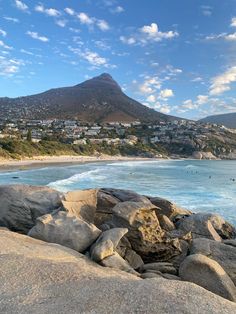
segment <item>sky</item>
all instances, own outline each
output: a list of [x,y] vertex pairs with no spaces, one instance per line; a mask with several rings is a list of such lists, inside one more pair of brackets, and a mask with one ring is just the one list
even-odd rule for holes
[[40,1],[26,0],[0,0],[0,97],[16,97],[34,94],[53,88],[76,85],[85,80],[105,72],[111,74],[127,95],[160,112],[186,118],[197,119],[210,115],[231,112],[236,112],[236,0],[87,0],[44,0]]

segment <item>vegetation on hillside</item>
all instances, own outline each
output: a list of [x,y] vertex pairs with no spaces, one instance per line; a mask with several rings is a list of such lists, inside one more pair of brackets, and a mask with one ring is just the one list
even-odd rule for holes
[[66,144],[55,141],[49,141],[43,140],[38,143],[34,143],[29,140],[1,139],[0,142],[0,157],[4,158],[8,158],[19,159],[26,157],[41,156],[49,156],[72,155],[96,155],[105,154],[113,156],[115,155],[130,156],[135,156],[152,157],[159,153],[168,153],[164,149],[159,146],[155,145],[146,145],[139,143],[135,145],[109,145],[105,142],[101,144],[92,144],[88,141],[87,145],[76,145]]

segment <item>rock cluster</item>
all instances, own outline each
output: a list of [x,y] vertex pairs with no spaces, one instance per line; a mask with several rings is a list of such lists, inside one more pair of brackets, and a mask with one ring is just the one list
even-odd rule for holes
[[45,242],[58,244],[83,254],[92,263],[126,272],[135,280],[152,279],[153,283],[157,280],[168,280],[172,286],[174,280],[178,286],[185,287],[185,281],[191,282],[223,298],[236,302],[236,232],[235,228],[218,215],[201,213],[195,214],[183,209],[168,201],[161,198],[144,196],[131,191],[112,189],[87,190],[70,192],[63,194],[46,187],[35,187],[20,185],[13,186],[0,186],[0,226],[5,227],[12,231],[16,231]]

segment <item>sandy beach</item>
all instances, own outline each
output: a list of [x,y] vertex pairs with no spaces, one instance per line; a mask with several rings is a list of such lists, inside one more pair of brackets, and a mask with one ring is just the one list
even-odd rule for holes
[[132,157],[118,156],[111,156],[107,155],[95,156],[76,156],[64,155],[62,156],[38,156],[31,158],[26,158],[19,160],[0,159],[0,170],[28,169],[33,168],[38,168],[50,165],[54,165],[61,166],[71,164],[75,164],[95,162],[110,161],[131,161],[135,160],[139,161],[146,160],[154,160],[151,158]]

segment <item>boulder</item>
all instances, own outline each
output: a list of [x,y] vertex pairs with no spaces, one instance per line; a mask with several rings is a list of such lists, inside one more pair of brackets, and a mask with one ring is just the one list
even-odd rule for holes
[[171,231],[175,230],[175,226],[173,222],[165,215],[160,214],[158,215],[157,215],[161,228],[165,230],[166,231]]
[[212,152],[196,151],[194,153],[193,151],[192,158],[197,159],[203,159],[212,160],[216,160],[218,159],[214,154],[213,156]]
[[140,255],[137,254],[132,248],[131,244],[125,235],[120,241],[116,249],[117,253],[129,263],[132,268],[136,270],[137,269],[143,265],[144,263]]
[[161,214],[167,216],[170,220],[174,220],[174,218],[178,215],[184,215],[188,216],[191,215],[191,212],[187,210],[183,209],[179,207],[173,203],[165,199],[158,197],[148,197],[152,204],[153,204],[158,207],[157,208],[156,210],[157,214]]
[[19,313],[26,314],[35,313],[39,314],[52,313],[65,313],[69,314],[80,313],[101,313],[105,314],[122,313],[150,313],[175,314],[190,313],[213,314],[231,314],[236,312],[236,304],[191,283],[160,278],[142,280],[137,276],[116,270],[102,267],[91,261],[78,252],[62,246],[43,242],[32,238],[8,231],[0,230],[1,281],[0,290],[0,312],[6,314]]
[[95,225],[99,227],[112,219],[112,209],[114,206],[120,202],[120,200],[113,196],[104,192],[105,191],[99,190],[98,189],[97,200],[97,206],[95,216],[95,222],[94,220]]
[[176,269],[173,265],[172,263],[162,262],[158,262],[160,263],[152,263],[144,264],[140,269],[141,272],[155,272],[168,273],[174,275],[178,274]]
[[122,237],[128,232],[128,229],[124,228],[114,228],[103,232],[102,233],[97,240],[92,246],[90,250],[90,255],[92,260],[99,262],[105,258],[109,256],[114,254],[117,246]]
[[121,202],[131,201],[134,202],[145,202],[149,203],[149,202],[148,198],[137,193],[133,191],[129,190],[115,189],[108,188],[104,188],[99,191],[101,191],[117,199]]
[[232,239],[230,240],[224,240],[223,243],[227,245],[230,245],[236,248],[236,239]]
[[140,255],[138,255],[135,251],[131,249],[127,249],[125,254],[123,258],[127,261],[132,268],[135,269],[135,270],[140,268],[144,263]]
[[178,276],[167,273],[161,273],[161,276],[166,279],[171,280],[180,280],[182,279]]
[[194,283],[212,292],[232,301],[236,302],[236,288],[234,284],[230,278],[221,266],[215,261],[203,255],[199,254],[195,254],[187,257],[181,265],[180,264],[179,274],[182,280],[189,281]]
[[34,238],[42,240],[46,242],[55,243],[68,247],[75,250],[79,252],[83,252],[97,239],[101,232],[96,226],[85,221],[69,212],[60,211],[53,214],[48,214],[38,218],[35,226],[29,231],[28,235]]
[[220,241],[222,240],[214,228],[209,218],[203,214],[199,213],[198,214],[194,214],[188,217],[186,217],[180,220],[178,224],[178,228],[181,232],[186,233],[191,232],[192,234],[193,239],[198,238],[206,238],[221,242]]
[[158,278],[162,278],[160,271],[159,273],[145,272],[147,273],[142,273],[140,277],[143,279],[149,279]]
[[201,213],[206,217],[206,218],[210,220],[214,228],[219,235],[222,239],[234,239],[236,236],[236,230],[234,226],[233,226],[222,218],[221,216],[214,214]]
[[38,186],[22,185],[0,185],[0,226],[5,227],[13,231],[22,233],[27,234],[30,229],[35,225],[37,218],[48,213],[50,213],[61,206],[61,194],[58,192],[46,186],[42,187]]
[[117,252],[124,258],[125,255],[127,250],[129,249],[130,251],[132,248],[130,241],[129,241],[125,235],[124,237],[122,237],[116,249]]
[[90,190],[79,190],[67,192],[64,196],[63,205],[63,210],[64,210],[76,216],[77,217],[81,217],[88,222],[93,223],[94,223],[95,215],[97,204],[97,195],[98,191],[93,189],[88,189]]
[[140,276],[139,275],[128,263],[128,262],[123,259],[116,251],[113,255],[108,256],[102,260],[100,264],[103,266],[111,268],[113,268],[117,269],[136,275]]
[[112,214],[112,209],[115,205],[119,203],[120,201],[119,199],[112,195],[107,193],[104,191],[100,189],[99,191],[98,189],[97,200],[97,212]]
[[211,240],[206,239],[202,238],[200,238],[198,239],[193,240],[190,250],[190,254],[201,254],[207,256],[211,258],[220,264],[220,265],[226,272],[230,277],[236,286],[236,249],[235,247]]
[[178,269],[180,265],[184,260],[188,254],[189,250],[189,243],[187,241],[180,239],[179,238],[180,249],[181,253],[178,255],[170,259],[169,262],[171,262],[174,266],[177,270]]
[[178,239],[172,239],[167,237],[165,233],[161,228],[155,212],[156,207],[152,203],[134,202],[123,202],[117,204],[113,209],[113,224],[118,227],[128,228],[128,232],[126,236],[130,242],[133,248],[142,258],[144,262],[161,261],[167,261],[174,256],[180,254],[180,248]]

